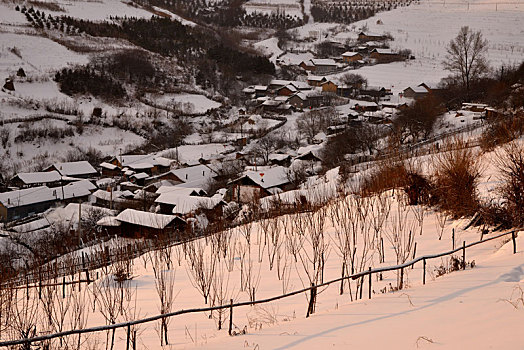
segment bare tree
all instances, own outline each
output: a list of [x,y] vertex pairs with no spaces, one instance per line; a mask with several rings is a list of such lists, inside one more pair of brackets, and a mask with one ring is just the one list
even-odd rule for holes
[[486,57],[488,46],[488,42],[483,37],[481,31],[474,31],[467,26],[463,26],[456,37],[450,41],[447,47],[447,52],[446,59],[443,63],[445,69],[450,71],[459,77],[468,92],[470,88],[470,83],[487,71],[488,65]]

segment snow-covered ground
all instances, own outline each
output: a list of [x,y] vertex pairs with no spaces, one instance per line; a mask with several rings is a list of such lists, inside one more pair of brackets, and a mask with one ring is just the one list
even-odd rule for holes
[[[448,349],[479,348],[519,349],[524,339],[518,327],[524,320],[524,308],[514,308],[508,301],[517,302],[519,288],[524,282],[524,237],[521,232],[516,241],[518,252],[513,256],[511,239],[501,238],[467,249],[466,256],[468,262],[475,261],[475,267],[438,277],[435,270],[441,265],[447,265],[448,258],[428,260],[426,285],[422,285],[422,263],[417,264],[414,269],[405,269],[406,288],[395,293],[387,290],[397,283],[397,272],[385,272],[381,281],[375,275],[372,282],[372,299],[368,300],[367,278],[364,284],[363,300],[355,300],[355,280],[339,294],[340,283],[319,290],[315,314],[306,320],[307,294],[302,294],[266,304],[234,309],[234,332],[246,330],[247,334],[231,337],[227,336],[228,312],[221,315],[224,321],[222,330],[217,330],[218,312],[176,316],[169,322],[168,335],[172,348],[188,348],[196,345],[210,349],[253,348],[265,349],[314,348],[323,345],[338,349],[357,347],[404,349],[437,346]],[[132,278],[125,290],[125,307],[133,314],[117,316],[117,322],[154,315],[160,312],[153,266],[174,281],[172,286],[174,298],[172,310],[205,307],[204,299],[195,286],[191,263],[203,259],[206,272],[214,264],[214,276],[210,294],[217,304],[250,300],[247,289],[254,288],[256,299],[263,299],[309,286],[307,270],[311,273],[311,227],[297,218],[307,218],[309,214],[294,214],[235,228],[212,238],[198,240],[183,246],[176,246],[162,253],[148,253],[132,262]],[[321,244],[326,245],[324,281],[339,277],[342,260],[339,249],[337,232],[342,232],[344,221],[351,218],[338,216],[364,206],[368,221],[380,213],[379,208],[390,207],[390,214],[379,232],[384,239],[385,262],[380,264],[375,243],[371,242],[370,249],[358,269],[396,265],[393,242],[388,239],[405,215],[404,230],[415,230],[416,256],[444,252],[452,248],[451,234],[454,228],[456,245],[477,241],[482,237],[478,228],[465,229],[469,219],[452,221],[448,219],[441,225],[441,217],[427,208],[398,206],[399,193],[387,192],[379,201],[361,202],[335,202],[327,207]],[[138,347],[158,348],[160,341],[155,323],[139,326]],[[106,281],[113,296],[120,295],[113,280],[112,269],[99,271],[99,280],[82,290],[88,293],[97,285],[104,291]],[[90,307],[85,310],[89,315],[86,327],[104,324],[102,299],[98,299],[94,310]],[[484,156],[483,162],[490,172],[489,178],[483,178],[483,184],[497,175],[489,153]],[[115,348],[125,347],[125,329],[116,331]],[[92,305],[88,298],[67,286],[67,293]],[[374,232],[372,221],[360,222],[366,226],[358,235]],[[363,253],[363,236],[358,236],[357,256]],[[91,343],[98,339],[104,344],[105,333],[90,336]],[[337,176],[329,176],[323,181],[319,177],[317,185],[335,181]],[[196,151],[191,145],[178,149],[183,154]],[[292,252],[293,247],[298,247],[297,260]],[[296,241],[303,230],[304,241]],[[169,268],[166,264],[167,255],[171,257]]]
[[169,94],[167,93],[162,95],[155,95],[152,99],[155,103],[162,106],[171,107],[175,105],[179,105],[184,112],[190,114],[201,114],[207,112],[208,110],[217,108],[221,106],[221,104],[206,97],[207,96],[196,94],[189,94],[185,93],[181,94]]

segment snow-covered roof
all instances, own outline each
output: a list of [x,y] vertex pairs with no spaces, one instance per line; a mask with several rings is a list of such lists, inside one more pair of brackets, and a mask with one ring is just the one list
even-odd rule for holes
[[376,48],[375,50],[374,48],[372,52],[376,52],[380,54],[391,55],[393,55],[398,54],[390,49],[384,49]]
[[311,86],[305,82],[298,81],[294,81],[289,85],[292,85],[296,88],[300,90],[307,90],[311,88]]
[[289,154],[283,154],[273,153],[269,155],[268,159],[271,160],[281,161],[291,157]]
[[106,201],[112,201],[110,200],[116,201],[121,198],[124,197],[124,193],[121,191],[112,191],[112,195],[110,191],[102,190],[96,190],[92,195],[93,197]]
[[201,187],[211,178],[215,175],[211,168],[205,165],[201,164],[201,165],[170,170],[172,171],[170,172],[177,176],[180,180],[187,184],[190,184],[190,187]]
[[258,171],[250,170],[246,171],[243,176],[234,181],[239,180],[243,178],[248,178],[264,189],[268,189],[274,187],[283,185],[289,183],[287,168],[280,166],[269,168]]
[[117,227],[121,225],[121,222],[116,219],[116,217],[112,216],[106,216],[101,219],[96,223],[98,226],[113,227]]
[[8,192],[0,193],[0,203],[7,208],[11,208],[45,202],[82,197],[91,194],[90,187],[86,182],[78,181],[61,187],[49,188],[46,186],[42,186],[14,191]]
[[173,213],[176,214],[180,214],[184,215],[192,212],[200,208],[211,209],[217,206],[222,200],[222,195],[216,195],[212,197],[204,197],[187,195],[180,192],[168,192],[160,195],[155,201],[157,203],[168,204],[174,206]]
[[54,168],[63,176],[69,176],[88,175],[95,174],[98,172],[94,168],[89,162],[85,161],[78,161],[76,162],[69,162],[57,163],[53,164]]
[[428,90],[423,86],[410,86],[404,90],[404,92],[409,89],[413,90],[416,93],[428,93]]
[[288,88],[287,89],[293,92],[296,92],[297,90],[297,89],[293,84],[289,84],[281,88],[280,89]]
[[336,66],[336,62],[332,59],[311,59],[311,62],[316,66]]
[[322,76],[315,76],[311,75],[306,78],[310,81],[314,81],[319,82],[323,80],[326,80],[326,78]]
[[346,51],[348,52],[345,52],[341,55],[344,57],[352,57],[356,55],[360,55],[360,53],[356,52]]
[[[95,189],[97,188],[88,181],[84,180],[87,182],[77,181],[79,182],[74,182],[62,187],[63,189],[63,199],[69,199],[87,196],[91,194],[91,190]],[[54,188],[58,191],[61,198],[62,192],[61,188]]]
[[127,209],[116,216],[116,220],[123,222],[140,226],[148,227],[156,229],[163,229],[176,219],[177,217],[173,215],[168,215],[145,212],[132,209]]
[[357,102],[356,100],[354,106],[369,107],[378,107],[377,103],[369,101],[365,101],[359,100]]
[[107,208],[95,207],[87,203],[70,203],[64,207],[59,207],[52,210],[48,212],[46,212],[45,217],[48,222],[52,223],[65,224],[69,224],[73,229],[78,225],[79,213],[82,218],[86,218],[91,216],[94,211],[103,215],[110,216],[115,215],[116,212]]
[[102,162],[100,165],[100,167],[110,170],[114,170],[118,168],[117,166],[107,162]]
[[270,81],[269,85],[282,86],[283,86],[287,85],[291,83],[291,81],[285,80],[274,79]]
[[143,172],[139,173],[138,173],[131,175],[131,177],[137,179],[137,180],[144,179],[148,178],[150,176],[146,173]]
[[154,166],[158,166],[157,165],[166,167],[170,166],[173,161],[170,159],[159,156],[149,154],[147,155],[127,155],[117,156],[116,159],[121,163],[122,167],[129,167],[135,169],[137,169],[146,164],[150,164]]
[[206,194],[205,190],[201,188],[195,187],[190,187],[168,186],[164,185],[160,187],[159,187],[156,192],[157,194],[170,193],[177,193],[186,195],[191,196],[201,196]]
[[18,178],[24,183],[28,185],[32,184],[57,182],[61,180],[61,174],[54,170],[53,171],[45,172],[18,173],[14,178]]
[[155,165],[151,163],[147,162],[143,162],[139,163],[132,163],[127,165],[130,169],[137,170],[150,169],[154,167]]

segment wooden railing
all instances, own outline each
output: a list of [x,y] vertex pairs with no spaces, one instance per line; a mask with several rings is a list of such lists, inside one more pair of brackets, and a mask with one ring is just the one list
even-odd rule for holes
[[[427,260],[448,256],[458,252],[462,252],[462,268],[465,269],[466,265],[466,249],[486,242],[506,236],[511,235],[513,247],[513,254],[517,253],[516,238],[519,229],[503,233],[478,241],[467,244],[464,241],[461,247],[441,253],[421,256],[403,264],[385,267],[381,267],[360,272],[347,276],[341,277],[325,282],[280,295],[258,300],[234,303],[232,299],[230,304],[215,306],[204,308],[197,308],[185,309],[126,322],[66,331],[38,336],[30,338],[6,341],[0,341],[0,347],[12,346],[26,344],[30,344],[67,336],[113,330],[120,328],[127,328],[127,349],[129,349],[131,338],[130,332],[131,326],[152,322],[171,317],[192,313],[208,312],[223,309],[230,309],[229,335],[232,334],[233,309],[238,307],[249,306],[266,303],[293,296],[310,291],[311,295],[309,299],[306,317],[314,312],[314,305],[318,288],[328,286],[335,283],[350,279],[354,280],[358,279],[362,279],[362,285],[366,276],[368,276],[369,290],[369,299],[371,299],[371,291],[372,275],[378,273],[405,269],[410,267],[421,261],[423,262],[423,273],[422,280],[424,285],[426,280],[426,264]],[[360,296],[362,298],[362,287]]]

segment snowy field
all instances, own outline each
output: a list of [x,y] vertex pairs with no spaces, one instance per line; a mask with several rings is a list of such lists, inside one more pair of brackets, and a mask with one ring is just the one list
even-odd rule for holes
[[[397,92],[411,85],[417,85],[424,81],[431,84],[438,82],[450,73],[443,69],[441,63],[445,58],[445,48],[449,41],[455,37],[461,27],[466,25],[475,30],[480,30],[489,42],[488,61],[495,69],[503,64],[513,65],[521,63],[524,56],[524,27],[521,22],[524,15],[524,3],[513,5],[498,5],[498,11],[495,10],[495,4],[479,5],[478,2],[472,2],[468,9],[468,5],[447,5],[424,2],[382,13],[363,21],[355,23],[357,28],[368,25],[370,32],[389,33],[396,39],[390,43],[393,49],[410,49],[416,58],[412,61],[364,67],[357,71],[369,79],[369,84],[383,86]],[[341,33],[334,37],[343,41],[347,36]],[[383,24],[377,24],[379,18]],[[354,33],[349,36],[354,37]]]
[[78,18],[97,21],[104,20],[109,20],[109,16],[130,17],[139,17],[148,18],[152,16],[152,13],[134,5],[131,1],[127,2],[116,0],[98,0],[94,1],[86,0],[83,1],[54,0],[46,2],[58,5],[61,9],[61,11],[50,11],[47,9],[43,9],[46,13],[50,13],[57,16],[66,15]]
[[[389,33],[395,38],[391,43],[392,50],[409,49],[417,59],[411,61],[367,66],[354,71],[366,77],[370,85],[378,85],[390,88],[395,94],[410,86],[422,83],[435,84],[450,73],[442,68],[442,62],[445,57],[445,46],[455,37],[462,26],[468,25],[474,30],[480,30],[489,42],[488,61],[495,69],[503,64],[510,65],[519,64],[524,56],[524,27],[521,22],[524,15],[524,3],[513,4],[492,2],[487,3],[479,0],[461,4],[445,4],[426,1],[386,12],[382,12],[366,20],[356,22],[348,26],[334,23],[309,23],[301,27],[289,30],[302,39],[310,37],[317,40],[313,42],[296,44],[299,49],[310,49],[321,40],[335,40],[343,43],[347,40],[355,40],[362,27],[367,26],[370,32],[379,33]],[[283,52],[277,45],[276,37],[259,42],[255,45],[274,61]],[[307,54],[288,54],[281,58],[282,64],[298,64]],[[335,80],[344,73],[329,76]]]
[[165,93],[167,94],[151,96],[150,97],[155,103],[161,106],[170,107],[176,105],[180,106],[183,111],[188,114],[199,114],[206,113],[208,110],[217,108],[221,106],[221,104],[208,98],[204,95],[192,94],[182,93],[184,94],[173,94]]

